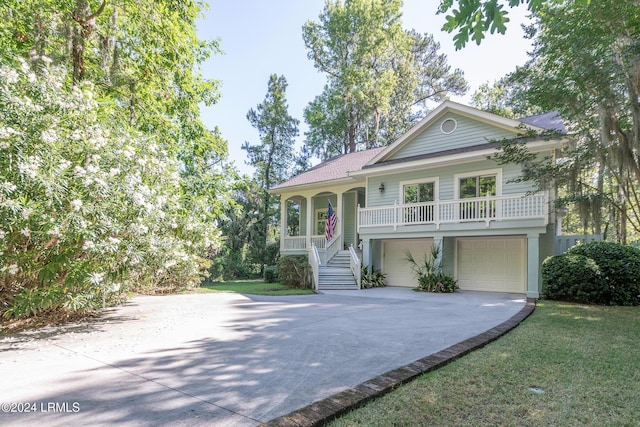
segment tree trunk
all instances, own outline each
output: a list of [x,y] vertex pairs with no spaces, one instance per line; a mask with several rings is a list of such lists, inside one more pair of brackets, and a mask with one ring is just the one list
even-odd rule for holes
[[84,57],[85,43],[85,38],[86,32],[83,27],[86,19],[90,14],[90,8],[87,0],[76,0],[76,8],[73,13],[73,17],[77,24],[73,27],[72,34],[72,49],[73,71],[73,84],[75,85],[82,81],[86,70],[86,66]]
[[596,200],[594,200],[593,212],[594,230],[594,234],[602,234],[602,194],[604,194],[604,176],[605,162],[601,160],[599,163],[598,171]]
[[352,107],[349,112],[348,127],[348,149],[346,154],[356,152],[356,121],[355,114]]
[[96,12],[92,14],[88,0],[76,0],[76,7],[73,13],[73,18],[78,25],[74,26],[72,33],[73,80],[74,86],[84,79],[84,75],[86,71],[85,54],[86,41],[96,27],[96,19],[103,11],[106,5],[106,0],[104,0]]
[[132,77],[129,87],[130,91],[129,114],[129,123],[132,127],[135,123],[136,103],[136,84],[135,79],[134,81]]

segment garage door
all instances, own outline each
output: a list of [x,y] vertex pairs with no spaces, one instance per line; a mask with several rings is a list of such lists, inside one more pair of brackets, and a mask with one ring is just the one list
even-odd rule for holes
[[457,278],[460,289],[466,290],[525,293],[526,262],[525,237],[510,237],[508,238],[457,238]]
[[405,260],[406,256],[406,251],[410,251],[416,261],[420,261],[424,259],[425,254],[430,254],[433,243],[433,239],[397,239],[393,240],[388,240],[383,242],[383,252],[384,256],[383,265],[383,270],[386,274],[387,286],[398,286],[416,288],[418,284],[412,270]]

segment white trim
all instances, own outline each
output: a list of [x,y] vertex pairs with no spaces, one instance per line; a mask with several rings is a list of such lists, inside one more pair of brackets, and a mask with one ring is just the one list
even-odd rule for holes
[[[464,172],[466,173],[455,174],[453,178],[454,182],[454,199],[456,200],[460,199],[460,187],[459,182],[461,178],[465,178],[481,176],[489,176],[496,175],[496,196],[502,196],[502,170],[500,167],[499,169],[495,169]],[[479,195],[476,197],[483,197],[487,195]]]
[[439,201],[439,177],[428,177],[430,178],[425,178],[403,181],[399,181],[399,191],[398,193],[401,198],[401,204],[406,204],[406,201],[404,199],[404,186],[409,185],[413,185],[429,183],[434,183],[434,202]]

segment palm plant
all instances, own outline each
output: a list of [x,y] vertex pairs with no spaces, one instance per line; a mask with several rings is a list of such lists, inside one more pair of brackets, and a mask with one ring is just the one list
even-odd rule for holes
[[414,257],[412,253],[408,250],[404,252],[405,256],[405,260],[409,265],[418,281],[418,286],[417,290],[429,292],[444,293],[452,293],[458,288],[457,284],[457,280],[453,277],[444,273],[442,263],[441,256],[442,250],[440,245],[433,245],[428,255],[426,252],[423,258],[419,263]]

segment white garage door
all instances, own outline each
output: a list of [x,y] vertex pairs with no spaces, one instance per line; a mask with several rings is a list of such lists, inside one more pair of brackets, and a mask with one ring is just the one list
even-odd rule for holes
[[396,239],[394,240],[388,240],[383,242],[383,251],[384,257],[383,266],[383,270],[386,274],[386,280],[387,286],[398,286],[415,288],[419,285],[410,266],[405,260],[407,251],[410,251],[416,261],[421,262],[424,258],[425,254],[429,255],[433,244],[433,239]]
[[460,289],[465,290],[523,293],[525,292],[526,262],[525,237],[509,237],[507,238],[457,238],[457,278]]

